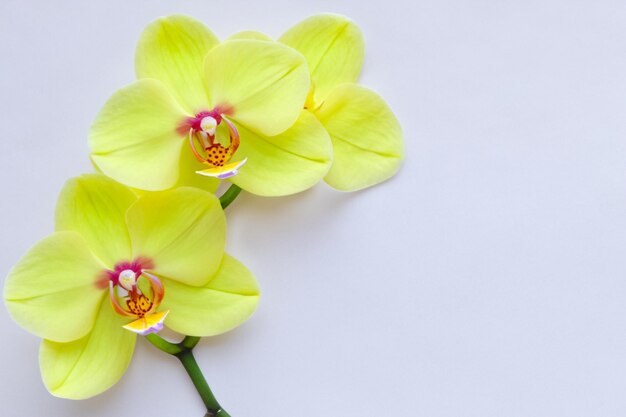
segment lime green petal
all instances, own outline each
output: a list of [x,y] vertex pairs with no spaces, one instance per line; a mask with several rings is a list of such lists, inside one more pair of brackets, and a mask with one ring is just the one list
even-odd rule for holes
[[136,50],[135,63],[138,78],[151,78],[159,80],[168,87],[170,91],[182,106],[189,112],[195,114],[202,110],[207,110],[208,100],[203,83],[203,62],[208,52],[219,43],[217,37],[202,23],[190,17],[181,15],[175,15],[161,18],[148,25],[142,34]]
[[296,51],[278,43],[255,40],[235,40],[222,43],[210,51],[205,62],[205,80],[212,104],[237,121],[251,129],[266,135],[275,135],[289,128],[296,120],[304,104],[310,83],[309,75],[304,58]]
[[242,126],[237,125],[241,138],[241,144],[236,154],[237,159],[248,158],[246,163],[230,181],[247,191],[258,195],[269,196],[278,196],[296,193],[311,187],[321,180],[327,172],[332,161],[332,147],[328,134],[322,125],[310,112],[302,110],[297,122],[288,130],[277,136],[269,137],[256,134]]
[[337,189],[345,191],[353,191],[377,184],[393,176],[399,168],[403,155],[402,131],[398,121],[386,103],[379,95],[368,89],[354,84],[344,84],[333,90],[316,114],[329,133],[333,143],[334,159],[333,165],[325,179],[328,184]]
[[207,165],[201,163],[196,159],[191,150],[186,147],[184,147],[181,154],[179,179],[175,187],[189,186],[202,189],[211,193],[215,193],[220,183],[217,179],[205,177],[197,174],[196,171],[206,169]]
[[114,313],[107,297],[101,304],[96,322],[92,331],[80,339],[67,343],[59,343],[46,340],[42,341],[39,354],[40,367],[42,378],[47,389],[55,396],[71,399],[85,399],[101,393],[109,388],[119,380],[127,368],[132,356],[136,339],[135,334],[121,327],[129,321]]
[[220,268],[208,284],[202,287],[196,287],[185,285],[169,279],[164,279],[165,295],[161,309],[169,309],[170,312],[165,322],[166,326],[182,334],[198,336],[210,336],[222,333],[232,329],[247,320],[255,310],[259,297],[258,285],[252,273],[243,265],[232,257],[225,255]]
[[13,268],[6,280],[4,290],[5,303],[12,318],[21,326],[40,337],[62,342],[78,339],[88,333],[94,324],[99,302],[104,294],[103,289],[97,286],[98,277],[105,268],[95,257],[88,248],[87,242],[76,232],[57,232],[39,241]]
[[92,251],[112,270],[117,262],[131,259],[131,245],[125,221],[125,213],[128,208],[137,198],[135,194],[126,187],[100,174],[88,174],[68,180],[60,194],[56,209],[56,231],[69,230],[78,232],[87,242]]
[[92,153],[91,157],[93,161],[103,173],[117,181],[135,188],[155,191],[172,187],[177,181],[181,148],[185,142],[186,138],[175,131],[187,116],[167,91],[164,85],[157,80],[145,79],[133,83],[119,90],[109,99],[100,112],[90,130],[89,142]]
[[270,36],[258,31],[247,30],[245,31],[238,32],[228,37],[227,40],[253,40],[270,41],[274,41]]
[[224,251],[226,227],[225,216],[218,199],[213,194],[194,188],[185,187],[163,192],[143,195],[127,212],[127,222],[132,241],[134,257],[147,257],[153,260],[155,266],[153,270],[158,273],[190,285],[204,285],[218,268]]
[[314,90],[314,101],[318,106],[323,101],[334,87],[342,83],[355,82],[358,78],[362,66],[364,55],[364,42],[362,34],[358,26],[349,19],[343,16],[332,14],[320,14],[308,18],[292,27],[278,40],[292,47],[304,55],[310,68],[312,83]]

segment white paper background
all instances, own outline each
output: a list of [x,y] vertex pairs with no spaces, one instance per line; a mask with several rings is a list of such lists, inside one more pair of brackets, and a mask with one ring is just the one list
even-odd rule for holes
[[[198,359],[218,397],[234,417],[295,416],[508,416],[626,416],[626,6],[623,2],[595,1],[272,1],[0,1],[0,189],[2,193],[0,271],[4,274],[32,244],[52,230],[53,209],[58,191],[67,178],[88,171],[86,132],[98,109],[114,90],[134,80],[133,49],[141,29],[157,16],[178,12],[191,14],[203,20],[222,38],[238,30],[256,28],[277,37],[294,22],[322,10],[351,15],[367,36],[367,55],[362,82],[381,93],[399,116],[405,131],[407,161],[398,177],[369,191],[349,195],[334,192],[324,185],[290,198],[267,199],[244,195],[229,210],[229,251],[257,273],[264,295],[256,316],[231,334],[205,341],[197,349]],[[38,340],[12,323],[4,309],[0,313],[0,415],[5,416],[203,416],[202,404],[178,363],[145,343],[139,343],[132,365],[119,384],[99,397],[79,403],[50,397],[40,382],[37,360]]]

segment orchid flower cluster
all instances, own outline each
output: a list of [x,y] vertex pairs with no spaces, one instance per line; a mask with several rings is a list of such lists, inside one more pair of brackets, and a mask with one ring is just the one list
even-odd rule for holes
[[[22,327],[42,338],[39,359],[43,382],[52,395],[73,399],[90,398],[108,389],[122,377],[131,359],[138,335],[180,360],[194,382],[210,416],[230,416],[216,401],[191,352],[201,337],[217,335],[232,329],[251,317],[259,300],[259,287],[253,274],[239,261],[225,253],[226,221],[224,210],[242,190],[260,196],[282,196],[304,191],[322,180],[339,191],[354,191],[375,185],[396,174],[404,154],[401,127],[385,101],[374,91],[356,84],[365,57],[362,31],[348,18],[333,14],[320,14],[296,24],[276,40],[254,30],[236,33],[222,42],[204,24],[188,16],[177,15],[161,18],[145,27],[137,46],[135,61],[137,80],[114,93],[99,112],[89,132],[90,158],[98,172],[70,179],[61,191],[56,208],[55,232],[40,241],[16,264],[5,281],[4,298],[10,315]],[[179,343],[169,341],[157,334],[165,327],[184,336]],[[220,198],[215,195],[221,181],[233,183]]]

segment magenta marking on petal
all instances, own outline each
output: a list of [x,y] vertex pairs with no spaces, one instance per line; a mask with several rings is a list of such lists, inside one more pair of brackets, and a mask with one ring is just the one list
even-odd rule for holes
[[205,117],[209,116],[213,117],[216,121],[218,125],[221,123],[222,118],[222,114],[227,112],[222,111],[219,107],[217,107],[210,111],[202,111],[198,113],[193,117],[188,117],[183,120],[176,129],[178,133],[182,136],[186,136],[191,128],[195,132],[202,131],[201,122]]
[[119,262],[115,265],[114,270],[106,270],[99,279],[102,279],[106,273],[109,281],[113,282],[114,285],[119,285],[119,275],[122,271],[127,270],[132,270],[137,276],[141,276],[143,269],[154,269],[155,266],[153,261],[149,258],[145,257],[139,257],[132,261],[123,261]]

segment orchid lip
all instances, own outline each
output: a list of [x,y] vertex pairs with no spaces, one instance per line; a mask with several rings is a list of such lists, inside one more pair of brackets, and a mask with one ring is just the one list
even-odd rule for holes
[[226,179],[235,176],[238,172],[241,167],[247,162],[247,157],[242,160],[234,163],[230,163],[221,167],[210,168],[208,169],[196,171],[196,173],[205,176],[212,177],[220,179]]
[[157,333],[164,328],[164,321],[168,314],[169,314],[169,310],[165,310],[167,311],[158,312],[138,319],[122,327],[132,332],[136,333],[142,336],[146,336],[152,333]]
[[[133,269],[123,269],[117,275],[115,280],[113,276],[109,281],[109,296],[111,305],[115,312],[122,316],[136,319],[123,327],[128,330],[144,336],[151,333],[155,333],[161,330],[165,319],[170,310],[162,311],[157,311],[164,297],[164,286],[158,277],[143,269],[137,272]],[[139,286],[139,281],[142,277],[149,281],[149,295],[143,291]],[[121,265],[127,265],[127,263]]]
[[[235,125],[216,109],[209,112],[200,112],[193,118],[189,118],[185,125],[188,129],[187,134],[190,148],[196,159],[200,162],[206,165],[211,169],[218,169],[220,175],[208,175],[221,179],[229,178],[236,174],[238,170],[219,170],[219,168],[227,166],[240,145],[240,139],[239,134]],[[226,147],[216,140],[216,136],[217,128],[223,121],[229,131],[229,143]]]

